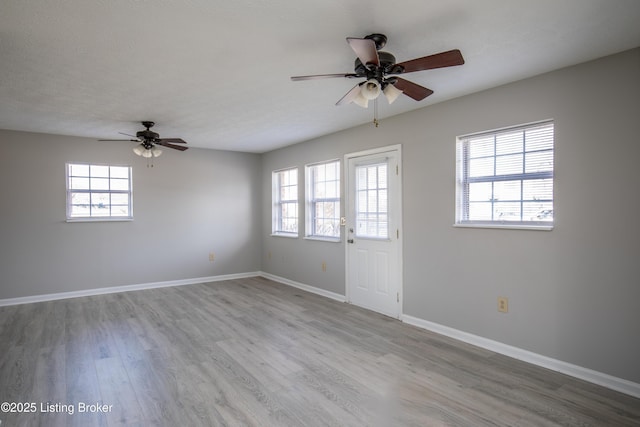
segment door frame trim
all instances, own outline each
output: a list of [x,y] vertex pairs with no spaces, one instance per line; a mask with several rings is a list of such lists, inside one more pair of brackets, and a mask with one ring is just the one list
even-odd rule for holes
[[[350,153],[344,155],[344,183],[345,217],[348,217],[349,201],[349,185],[351,184],[349,174],[349,160],[355,158],[391,152],[396,153],[399,170],[397,177],[398,181],[399,191],[397,195],[398,206],[394,207],[397,209],[397,227],[399,234],[397,249],[398,275],[398,292],[399,302],[397,319],[402,319],[403,313],[403,281],[404,277],[403,260],[403,200],[402,195],[403,191],[402,170],[402,143]],[[351,304],[350,295],[349,271],[350,265],[348,251],[349,253],[349,247],[345,237],[345,295],[346,302]],[[348,236],[348,223],[344,231],[345,236]]]

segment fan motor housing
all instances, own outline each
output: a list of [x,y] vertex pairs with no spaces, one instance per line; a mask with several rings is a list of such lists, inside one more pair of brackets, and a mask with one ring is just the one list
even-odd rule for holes
[[150,130],[155,124],[153,121],[141,121],[142,125],[147,129],[145,131],[137,131],[136,136],[144,141],[144,143],[150,143],[159,139],[159,134]]
[[366,67],[360,60],[359,58],[356,58],[354,68],[355,73],[362,77],[366,77],[368,79],[375,79],[385,88],[388,79],[385,78],[385,74],[393,72],[393,73],[402,72],[402,66],[396,66],[396,59],[391,53],[379,51],[378,54],[380,66],[371,66],[371,68]]
[[138,131],[136,134],[137,137],[143,140],[154,140],[159,138],[159,134],[148,129],[143,131]]
[[[381,51],[378,54],[380,66],[378,67],[388,73],[396,63],[396,57],[390,53]],[[356,57],[354,65],[354,72],[357,74],[366,75],[369,70],[360,60],[360,59]]]

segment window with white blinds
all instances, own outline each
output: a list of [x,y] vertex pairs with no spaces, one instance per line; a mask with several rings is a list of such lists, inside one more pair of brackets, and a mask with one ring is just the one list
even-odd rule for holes
[[457,160],[456,225],[485,226],[526,227],[548,229],[553,226],[554,122],[550,121],[536,123],[459,137],[457,145]]

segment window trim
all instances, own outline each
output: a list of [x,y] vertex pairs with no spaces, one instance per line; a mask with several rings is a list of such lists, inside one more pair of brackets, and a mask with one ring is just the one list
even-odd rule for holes
[[[72,223],[75,222],[128,222],[133,221],[133,187],[132,166],[123,164],[109,164],[81,162],[67,162],[65,165],[65,180],[66,198],[65,202],[66,214],[66,222]],[[71,181],[71,165],[87,166],[91,169],[91,166],[109,167],[120,167],[128,169],[128,190],[110,190],[73,189],[70,185]],[[71,216],[71,192],[78,193],[82,193],[91,194],[95,192],[114,194],[128,194],[128,207],[129,215],[125,216]],[[90,171],[87,177],[91,178]]]
[[[467,188],[470,182],[496,182],[516,180],[522,181],[538,179],[551,179],[553,187],[555,187],[555,122],[552,118],[539,121],[458,136],[456,140],[456,175],[455,218],[454,227],[463,228],[510,229],[550,231],[554,229],[555,221],[530,221],[466,220],[462,218],[469,213],[464,210],[468,203],[468,192]],[[523,172],[519,173],[488,176],[480,178],[468,178],[467,174],[468,154],[465,140],[472,138],[479,138],[496,135],[512,131],[524,130],[550,124],[553,128],[553,145],[551,151],[554,157],[552,171]],[[555,191],[550,201],[555,204]],[[524,203],[521,194],[520,203]],[[523,150],[523,155],[530,152]],[[494,159],[498,156],[494,153]]]
[[[300,205],[299,201],[300,197],[300,179],[298,166],[291,166],[272,171],[272,231],[271,236],[294,238],[298,238],[300,230]],[[279,230],[279,226],[281,226],[282,201],[280,199],[280,191],[279,173],[295,170],[296,178],[296,195],[295,202],[297,206],[297,213],[296,217],[297,221],[296,231],[294,232]]]
[[[342,236],[342,228],[340,224],[341,217],[340,215],[342,207],[341,184],[341,163],[340,159],[331,159],[329,160],[305,164],[305,234],[304,238],[308,240],[313,240],[329,242],[341,242]],[[314,199],[314,181],[312,175],[313,168],[324,165],[332,164],[337,162],[337,170],[338,196],[331,198],[324,198]],[[331,236],[319,234],[312,234],[315,229],[314,224],[316,220],[315,215],[315,205],[318,201],[333,202],[338,202],[339,210],[337,219],[338,231],[338,236]]]

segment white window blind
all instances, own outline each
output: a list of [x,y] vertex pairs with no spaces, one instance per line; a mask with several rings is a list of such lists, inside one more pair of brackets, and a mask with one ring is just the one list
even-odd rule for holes
[[456,224],[465,225],[496,225],[515,226],[519,225],[546,228],[553,225],[554,126],[552,121],[543,122],[459,137],[457,147],[457,169]]

